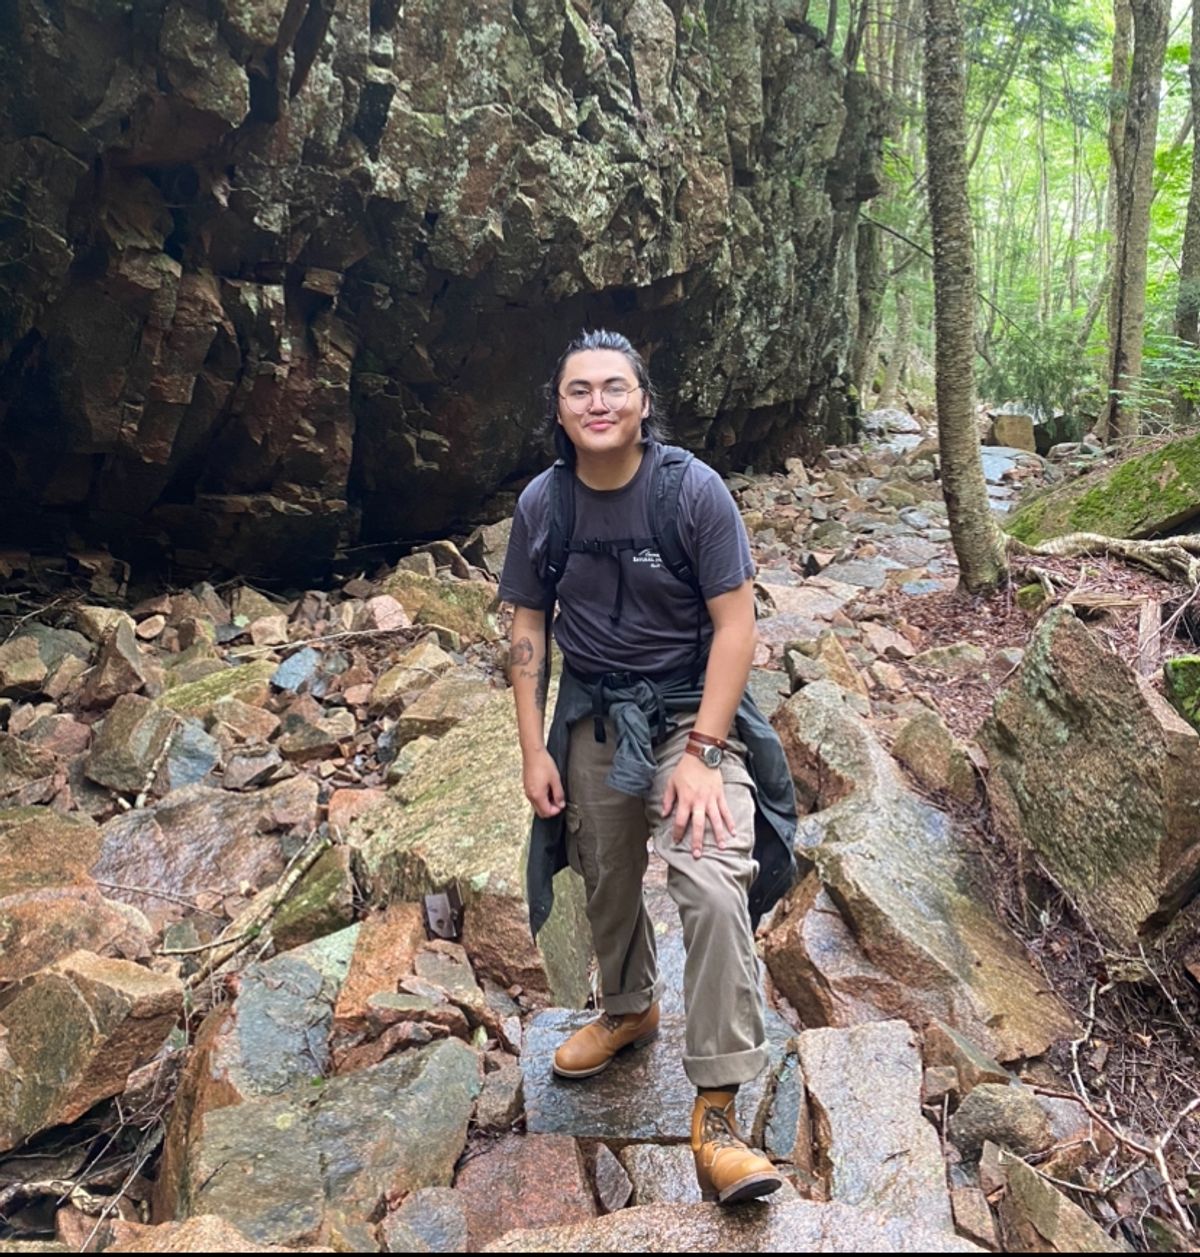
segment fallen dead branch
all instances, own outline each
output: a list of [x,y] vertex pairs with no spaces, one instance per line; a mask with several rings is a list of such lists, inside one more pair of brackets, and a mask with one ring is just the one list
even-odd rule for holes
[[218,939],[199,948],[160,951],[159,955],[174,955],[187,954],[197,951],[207,951],[211,953],[199,969],[185,980],[185,988],[192,991],[240,952],[249,942],[258,937],[289,893],[333,841],[327,832],[315,834],[295,856],[274,888],[261,902],[253,905],[226,929]]

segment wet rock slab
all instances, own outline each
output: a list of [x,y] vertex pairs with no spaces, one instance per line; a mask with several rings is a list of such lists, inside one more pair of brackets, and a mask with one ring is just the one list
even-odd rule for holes
[[844,1030],[828,1028],[807,1031],[798,1036],[797,1045],[822,1166],[828,1167],[830,1199],[922,1221],[938,1230],[950,1230],[953,1224],[945,1168],[937,1133],[921,1114],[922,1063],[913,1031],[904,1021],[877,1022]]
[[597,1215],[597,1208],[576,1140],[564,1135],[506,1135],[480,1155],[470,1158],[459,1172],[455,1187],[466,1212],[469,1251],[480,1251],[485,1245],[520,1226],[543,1227],[584,1221]]
[[921,1220],[897,1218],[857,1209],[837,1202],[822,1204],[799,1201],[779,1206],[751,1203],[730,1211],[706,1204],[682,1206],[664,1204],[625,1209],[585,1224],[510,1232],[484,1250],[492,1252],[669,1252],[888,1253],[983,1252],[978,1247],[950,1233],[932,1228]]
[[[567,1036],[596,1017],[596,1013],[551,1009],[534,1017],[527,1027],[522,1062],[525,1078],[527,1129],[530,1133],[553,1133],[600,1139],[613,1146],[630,1143],[681,1143],[689,1140],[695,1089],[682,1070],[685,1022],[681,1015],[664,1014],[658,1039],[649,1046],[619,1055],[605,1072],[581,1082],[557,1078],[551,1068],[554,1051]],[[768,1095],[769,1083],[782,1062],[792,1030],[776,1015],[768,1012],[767,1033],[772,1065],[738,1092],[738,1116],[744,1131],[754,1130]]]

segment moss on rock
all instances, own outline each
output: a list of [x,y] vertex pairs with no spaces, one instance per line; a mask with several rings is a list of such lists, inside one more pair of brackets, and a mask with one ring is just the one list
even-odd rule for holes
[[279,664],[268,660],[261,660],[212,674],[197,680],[174,686],[156,700],[160,706],[177,713],[207,719],[218,700],[233,697],[252,706],[260,706],[269,692],[269,682]]
[[1142,538],[1156,535],[1200,514],[1200,435],[1191,435],[1049,490],[1022,506],[1005,525],[1015,539],[1033,545],[1055,536],[1082,531],[1123,538]]
[[494,586],[483,582],[442,580],[398,569],[385,579],[381,590],[399,600],[414,623],[442,626],[472,640],[495,640],[498,632],[492,609],[496,594]]
[[1194,727],[1200,730],[1200,656],[1192,655],[1169,659],[1164,665],[1165,690],[1169,700],[1177,711]]

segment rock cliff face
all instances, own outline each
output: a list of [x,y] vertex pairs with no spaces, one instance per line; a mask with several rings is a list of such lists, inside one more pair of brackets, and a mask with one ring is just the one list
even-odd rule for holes
[[274,576],[321,566],[340,544],[420,536],[478,516],[496,490],[543,464],[539,387],[568,335],[583,324],[617,326],[648,351],[678,437],[724,467],[839,437],[847,415],[840,377],[850,338],[857,205],[874,192],[879,106],[800,19],[800,0],[477,0],[449,5],[431,0],[0,0],[0,468],[6,533],[49,543],[75,532],[106,540],[130,557],[167,552],[179,570],[222,566]]

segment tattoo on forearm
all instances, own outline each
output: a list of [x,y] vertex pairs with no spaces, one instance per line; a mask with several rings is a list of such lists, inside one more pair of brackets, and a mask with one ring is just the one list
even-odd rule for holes
[[512,664],[517,667],[521,667],[530,663],[534,655],[534,645],[529,637],[521,637],[512,645],[510,656]]

